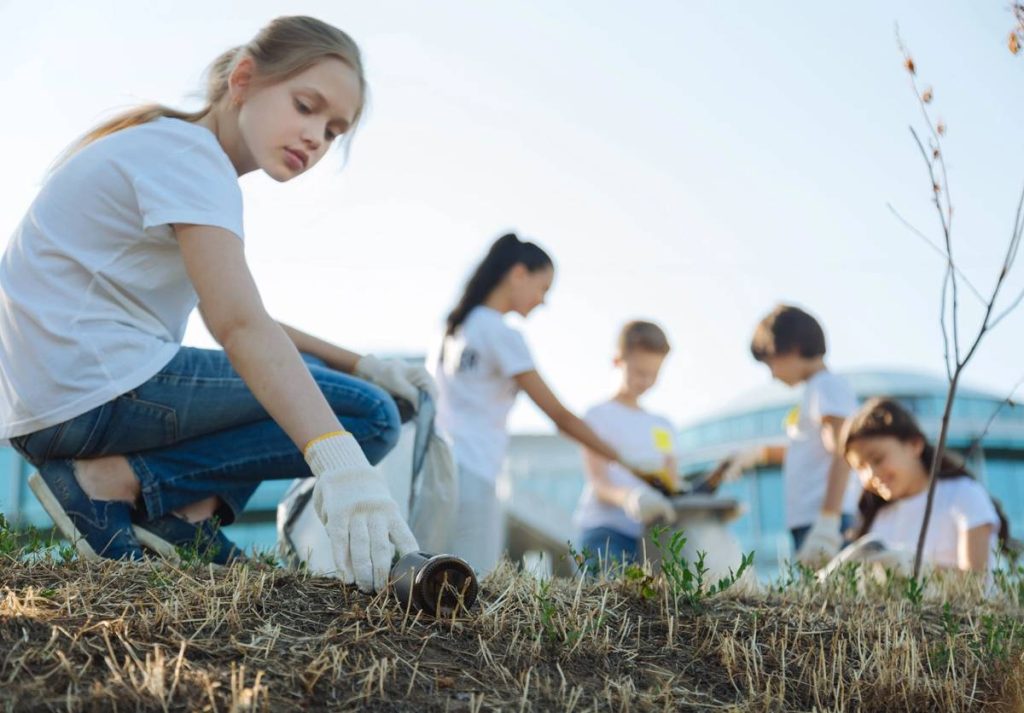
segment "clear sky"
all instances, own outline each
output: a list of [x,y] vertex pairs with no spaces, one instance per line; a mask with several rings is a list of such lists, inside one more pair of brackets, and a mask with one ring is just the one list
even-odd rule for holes
[[[963,270],[986,292],[996,275],[1024,178],[1022,59],[1005,49],[1012,20],[1004,2],[604,2],[264,2],[69,2],[0,0],[3,171],[0,177],[0,248],[35,195],[50,161],[74,138],[111,112],[146,100],[193,107],[205,65],[226,47],[244,42],[274,15],[306,12],[352,33],[365,53],[372,104],[345,166],[340,153],[287,185],[256,174],[243,177],[248,256],[265,300],[274,316],[356,350],[422,352],[431,345],[467,274],[495,236],[511,228],[547,247],[559,267],[548,305],[522,324],[542,373],[569,406],[581,410],[611,391],[610,354],[617,329],[627,318],[646,317],[664,324],[676,348],[648,405],[684,424],[768,380],[767,370],[749,358],[749,336],[758,319],[778,301],[801,303],[826,324],[832,368],[906,368],[942,374],[938,308],[943,262],[888,212],[887,202],[938,239],[926,172],[906,126],[922,124],[893,35],[896,22],[947,126],[957,252]],[[1023,309],[992,334],[966,376],[967,383],[1003,393],[1024,374]],[[515,430],[543,430],[544,418],[522,402],[512,415]],[[187,343],[209,346],[211,341],[195,319]],[[980,311],[968,305],[964,329],[972,332]],[[1024,289],[1022,264],[1009,289]]]

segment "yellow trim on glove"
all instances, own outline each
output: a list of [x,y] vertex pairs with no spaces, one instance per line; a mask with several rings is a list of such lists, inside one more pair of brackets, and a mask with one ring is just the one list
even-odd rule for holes
[[304,456],[308,453],[309,449],[314,445],[319,442],[335,436],[349,435],[348,431],[342,429],[326,433],[311,440],[306,444],[302,451]]

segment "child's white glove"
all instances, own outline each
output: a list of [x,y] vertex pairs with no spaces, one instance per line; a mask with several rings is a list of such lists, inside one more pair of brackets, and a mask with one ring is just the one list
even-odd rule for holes
[[647,485],[639,485],[630,490],[623,505],[625,512],[633,519],[647,525],[661,519],[666,524],[670,524],[676,520],[675,510],[668,498]]
[[735,453],[727,459],[726,465],[721,478],[721,482],[726,483],[735,481],[739,479],[745,471],[755,468],[764,458],[764,446],[754,446]]
[[838,553],[842,545],[842,536],[840,532],[840,516],[836,514],[829,514],[821,513],[808,532],[796,556],[797,561],[807,566],[815,567],[827,562]]
[[379,591],[387,585],[392,559],[396,549],[400,556],[419,549],[415,538],[402,518],[397,504],[390,495],[386,483],[368,462],[354,437],[350,433],[338,432],[313,441],[306,449],[304,455],[316,479],[313,492],[313,501],[316,513],[324,525],[330,540],[337,574],[345,583],[356,583],[363,592]]
[[372,355],[365,355],[359,359],[355,366],[354,375],[377,385],[386,391],[411,403],[414,408],[418,407],[420,389],[427,392],[435,399],[437,394],[436,384],[432,376],[422,367],[408,364],[399,359],[382,360]]
[[864,563],[878,566],[882,571],[891,570],[898,574],[907,576],[912,575],[914,567],[915,556],[915,552],[901,549],[886,549],[880,552],[870,554],[862,559]]

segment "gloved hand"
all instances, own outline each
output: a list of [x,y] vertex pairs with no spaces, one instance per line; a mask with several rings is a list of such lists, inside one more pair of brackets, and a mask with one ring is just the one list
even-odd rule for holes
[[637,478],[651,486],[660,493],[666,495],[673,495],[681,490],[678,474],[669,470],[669,460],[663,456],[640,461],[640,460],[627,459],[628,465],[623,465]]
[[635,487],[629,492],[623,505],[625,511],[631,518],[648,525],[660,519],[666,524],[670,524],[675,521],[676,517],[675,509],[667,498],[652,488],[646,485],[640,485]]
[[842,537],[840,531],[840,516],[836,514],[829,514],[821,513],[808,532],[796,556],[797,561],[807,566],[816,567],[827,562],[838,553],[842,545]]
[[415,410],[419,406],[419,390],[427,391],[434,399],[437,395],[437,389],[433,377],[422,367],[408,364],[399,359],[382,360],[372,355],[365,355],[359,359],[355,366],[354,375],[377,385],[390,393],[411,403]]
[[395,549],[400,556],[419,549],[417,541],[402,518],[397,504],[391,497],[385,482],[369,463],[353,436],[345,432],[337,432],[312,441],[305,449],[304,456],[316,479],[313,494],[314,507],[329,536],[338,576],[346,583],[356,583],[363,592],[378,591],[386,587]]
[[912,575],[914,566],[915,552],[901,549],[884,549],[883,551],[872,553],[861,559],[864,563],[878,566],[882,571],[891,570],[899,574],[906,576]]
[[735,481],[739,479],[745,471],[755,468],[764,458],[764,446],[753,446],[740,451],[734,454],[727,459],[721,477],[721,482],[726,483]]

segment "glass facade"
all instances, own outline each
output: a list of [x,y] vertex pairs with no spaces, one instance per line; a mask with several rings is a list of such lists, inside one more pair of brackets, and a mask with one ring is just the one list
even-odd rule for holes
[[1024,539],[1024,452],[1020,452],[1015,459],[993,455],[985,460],[984,481],[990,493],[1000,504],[1010,523],[1011,535],[1018,539]]

